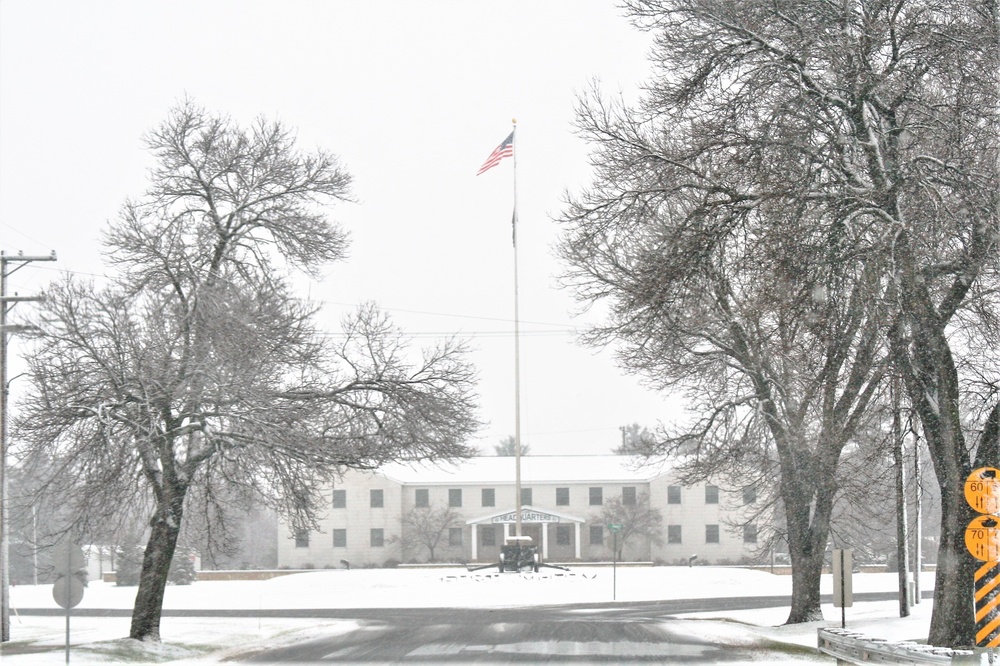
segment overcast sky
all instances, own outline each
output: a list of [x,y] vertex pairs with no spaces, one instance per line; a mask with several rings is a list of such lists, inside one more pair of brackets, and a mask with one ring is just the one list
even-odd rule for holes
[[[331,214],[352,234],[351,256],[308,287],[308,297],[323,303],[323,325],[330,330],[361,301],[376,301],[422,345],[451,333],[470,340],[480,374],[481,418],[487,423],[475,444],[487,452],[514,429],[513,257],[510,224],[514,190],[513,159],[477,177],[477,169],[517,122],[517,189],[519,224],[522,440],[537,454],[606,453],[620,441],[619,427],[635,422],[651,427],[676,415],[676,402],[646,389],[615,367],[612,354],[581,347],[574,333],[593,320],[556,281],[562,268],[552,251],[559,230],[553,221],[566,190],[576,191],[589,181],[588,148],[572,128],[575,99],[596,78],[607,92],[633,98],[649,73],[647,36],[631,27],[611,0],[509,1],[202,0],[196,1],[0,0],[0,247],[8,254],[58,254],[58,262],[31,264],[11,276],[8,292],[35,293],[62,271],[101,276],[104,270],[97,237],[127,197],[141,195],[150,161],[140,141],[183,96],[245,124],[261,114],[296,128],[302,148],[322,147],[339,155],[354,178],[355,203],[339,205]],[[17,373],[22,343],[11,344],[11,376]]]

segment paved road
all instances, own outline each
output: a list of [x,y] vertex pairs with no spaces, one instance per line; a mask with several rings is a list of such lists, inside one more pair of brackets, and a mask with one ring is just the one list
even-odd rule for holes
[[626,663],[649,661],[677,663],[727,662],[738,658],[747,659],[750,654],[736,655],[721,646],[709,644],[684,634],[683,620],[670,619],[659,604],[630,604],[626,606],[568,606],[495,610],[475,609],[391,610],[352,613],[348,616],[361,621],[360,628],[345,634],[311,640],[261,652],[239,661],[271,663],[292,662],[296,663],[347,662],[394,663],[407,662],[444,663],[448,662],[533,663],[552,661],[607,661]]
[[[814,658],[817,663],[835,663],[812,650],[774,651],[762,658],[761,647],[713,644],[700,639],[688,624],[696,621],[676,618],[675,614],[726,609],[755,609],[788,605],[787,597],[748,597],[744,598],[679,600],[609,604],[582,604],[514,609],[397,609],[334,611],[328,617],[359,620],[360,628],[343,634],[310,640],[240,658],[241,662],[276,663],[349,663],[452,662],[525,663],[554,662],[615,663],[652,662],[679,664],[708,662],[720,664],[762,660],[773,663]],[[895,599],[892,594],[862,594],[857,601]]]
[[558,608],[470,612],[466,609],[450,609],[418,614],[396,614],[364,622],[360,628],[348,633],[261,652],[240,662],[282,663],[366,662],[379,663],[421,662],[426,663],[534,663],[554,661],[633,663],[637,662],[678,663],[721,663],[748,658],[749,653],[739,654],[724,646],[712,645],[693,637],[683,627],[685,620],[643,617],[640,608],[624,613],[562,607]]
[[[419,609],[165,610],[164,616],[255,617],[281,617],[356,620],[357,629],[278,648],[260,650],[233,661],[263,663],[395,663],[406,662],[429,663],[537,663],[541,662],[610,663],[656,662],[678,664],[711,662],[721,664],[752,661],[778,662],[813,658],[818,663],[835,663],[813,651],[761,653],[760,649],[712,644],[699,640],[689,623],[698,621],[676,618],[677,614],[735,609],[749,609],[788,606],[788,596],[750,597],[580,604],[493,609],[445,608]],[[128,616],[131,610],[75,609],[74,616]],[[896,599],[895,593],[854,594],[855,602]],[[60,609],[21,609],[22,614],[53,615],[65,612]]]

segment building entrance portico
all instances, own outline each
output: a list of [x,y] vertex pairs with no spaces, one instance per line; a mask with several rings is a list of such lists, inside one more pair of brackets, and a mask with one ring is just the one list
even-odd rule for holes
[[[532,537],[536,544],[537,534],[541,535],[541,550],[543,559],[548,559],[549,551],[549,524],[572,524],[574,528],[574,550],[576,559],[581,559],[581,525],[586,521],[581,518],[546,509],[539,509],[532,506],[522,506],[521,513],[522,535]],[[492,525],[503,524],[504,541],[514,534],[517,517],[516,509],[507,510],[471,519],[465,522],[472,527],[471,554],[472,561],[478,559],[478,540],[476,537],[479,525]]]

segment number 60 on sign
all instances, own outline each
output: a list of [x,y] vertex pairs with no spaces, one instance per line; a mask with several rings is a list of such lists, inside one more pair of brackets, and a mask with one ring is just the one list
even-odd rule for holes
[[992,514],[1000,514],[1000,474],[1000,470],[990,467],[983,467],[975,470],[968,476],[965,485],[965,497],[970,506],[979,513]]

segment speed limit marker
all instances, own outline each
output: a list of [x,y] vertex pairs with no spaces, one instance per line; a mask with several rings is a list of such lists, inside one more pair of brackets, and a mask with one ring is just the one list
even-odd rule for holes
[[994,515],[983,515],[974,519],[968,526],[965,533],[965,541],[967,548],[972,555],[981,561],[994,562],[1000,561],[1000,523]]
[[994,514],[1000,513],[1000,470],[992,467],[983,467],[975,470],[968,476],[965,485],[965,497],[970,506],[979,513]]

